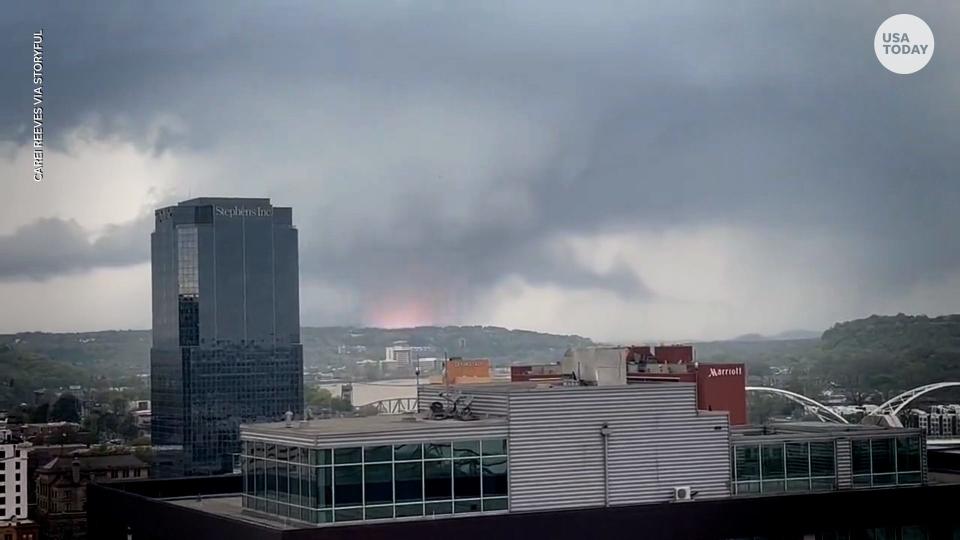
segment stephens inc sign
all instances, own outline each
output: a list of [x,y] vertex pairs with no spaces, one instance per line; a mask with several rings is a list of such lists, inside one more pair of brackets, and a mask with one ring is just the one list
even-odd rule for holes
[[737,367],[733,367],[709,368],[708,375],[709,378],[719,377],[734,376],[743,376],[744,373],[742,365]]
[[230,218],[235,217],[271,217],[273,214],[273,208],[261,208],[263,207],[249,208],[235,206],[231,208],[226,208],[218,206],[214,206],[214,211],[216,215]]

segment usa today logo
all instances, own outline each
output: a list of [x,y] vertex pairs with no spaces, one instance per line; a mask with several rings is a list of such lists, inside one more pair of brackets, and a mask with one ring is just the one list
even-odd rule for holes
[[877,30],[875,37],[875,52],[880,63],[890,71],[899,74],[912,74],[925,67],[932,57],[934,50],[934,38],[930,27],[920,18],[910,14],[897,14],[884,21]]

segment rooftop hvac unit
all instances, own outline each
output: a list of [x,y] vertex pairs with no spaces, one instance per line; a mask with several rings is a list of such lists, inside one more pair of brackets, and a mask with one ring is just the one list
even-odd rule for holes
[[682,486],[680,487],[674,487],[674,501],[685,501],[692,500],[692,492],[690,486]]

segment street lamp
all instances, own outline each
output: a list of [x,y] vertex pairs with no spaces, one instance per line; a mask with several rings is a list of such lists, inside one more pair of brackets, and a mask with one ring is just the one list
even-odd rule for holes
[[421,369],[419,364],[419,360],[417,360],[417,364],[415,368],[416,384],[416,399],[415,404],[416,412],[420,413],[419,402],[419,393],[420,379]]

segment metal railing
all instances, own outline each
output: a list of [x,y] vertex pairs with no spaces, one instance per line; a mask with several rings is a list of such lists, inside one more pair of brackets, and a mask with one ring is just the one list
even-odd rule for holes
[[378,414],[402,414],[406,413],[417,412],[417,398],[397,398],[377,401],[359,406],[358,409],[371,407],[375,407]]

